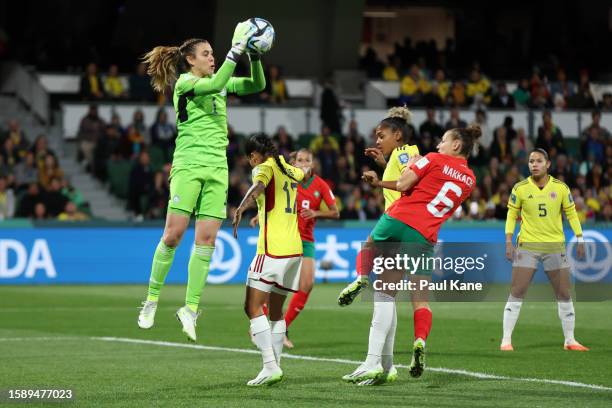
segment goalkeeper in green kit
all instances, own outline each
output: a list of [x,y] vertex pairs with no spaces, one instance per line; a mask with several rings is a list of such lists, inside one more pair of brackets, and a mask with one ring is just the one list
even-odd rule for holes
[[228,92],[241,95],[259,92],[265,88],[265,78],[259,55],[249,53],[251,76],[242,78],[232,77],[237,61],[245,51],[247,42],[257,29],[252,23],[246,21],[238,24],[234,32],[231,49],[219,70],[215,74],[215,61],[211,45],[204,39],[189,39],[179,47],[156,47],[144,56],[154,89],[161,92],[176,80],[173,97],[178,133],[170,177],[170,197],[164,232],[153,257],[147,297],[138,318],[138,326],[145,329],[152,328],[161,288],[173,261],[175,251],[188,226],[192,213],[196,216],[195,245],[188,264],[188,282],[184,307],[175,312],[189,340],[196,342],[195,330],[200,296],[206,281],[217,233],[226,215],[226,202],[228,185],[226,97]]

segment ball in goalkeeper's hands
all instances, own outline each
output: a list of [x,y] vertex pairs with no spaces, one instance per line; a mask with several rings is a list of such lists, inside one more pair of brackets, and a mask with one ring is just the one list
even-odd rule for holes
[[256,31],[249,39],[247,43],[247,50],[252,53],[261,54],[268,52],[272,47],[275,36],[275,32],[273,26],[265,19],[256,17],[249,19],[249,22],[256,27]]

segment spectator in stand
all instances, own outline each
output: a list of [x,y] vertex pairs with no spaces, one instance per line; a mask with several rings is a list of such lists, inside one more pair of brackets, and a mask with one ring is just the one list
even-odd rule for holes
[[277,147],[279,153],[284,156],[288,162],[290,153],[294,151],[294,145],[293,140],[286,130],[285,126],[279,126],[276,133],[273,137],[273,139]]
[[490,156],[497,158],[501,162],[505,162],[512,159],[510,141],[507,137],[507,132],[506,127],[502,126],[495,129],[495,137],[491,145],[490,150]]
[[488,150],[493,140],[492,132],[488,125],[487,120],[487,115],[485,111],[479,108],[475,113],[475,118],[473,123],[479,126],[481,130],[482,134],[480,138],[476,144],[478,144],[485,149]]
[[164,108],[160,108],[157,113],[155,123],[150,127],[151,144],[160,148],[163,152],[165,161],[169,163],[172,159],[172,155],[175,145],[175,141],[177,134],[175,127],[169,123],[167,114]]
[[332,85],[332,82],[329,78],[324,84],[324,88],[321,97],[320,117],[323,124],[329,128],[332,133],[339,135],[341,132],[342,109]]
[[489,80],[483,76],[478,68],[474,68],[470,73],[469,79],[467,83],[466,91],[466,95],[468,99],[468,103],[478,106],[482,104],[489,104],[491,100],[491,88]]
[[525,108],[529,106],[531,97],[529,85],[529,80],[526,78],[522,78],[519,82],[517,87],[512,94],[514,100],[517,107]]
[[591,92],[590,81],[588,71],[584,70],[581,70],[578,88],[578,92],[574,95],[568,100],[567,106],[572,109],[593,109],[596,107],[594,98]]
[[33,146],[32,150],[34,154],[35,164],[39,167],[44,166],[44,162],[46,159],[46,155],[50,154],[57,157],[53,150],[48,147],[48,141],[46,135],[40,134],[36,139]]
[[608,112],[612,112],[612,93],[608,92],[605,92],[602,96],[602,100],[600,103],[599,107],[601,111]]
[[326,125],[322,125],[321,130],[321,134],[317,135],[311,142],[310,149],[313,153],[313,155],[317,155],[319,151],[326,142],[330,142],[329,143],[332,149],[338,153],[340,152],[338,141],[331,135],[331,131],[330,127]]
[[0,175],[0,220],[4,220],[9,218],[13,218],[15,211],[15,198],[14,193],[12,189],[8,187],[6,177]]
[[420,103],[424,94],[431,92],[431,85],[426,78],[421,77],[421,74],[419,68],[415,63],[410,68],[409,73],[402,78],[400,85],[400,96],[399,101],[401,104],[416,105]]
[[507,115],[504,119],[503,125],[506,129],[507,133],[507,136],[510,141],[513,141],[516,137],[518,132],[514,129],[513,124],[513,118],[511,115]]
[[6,134],[4,138],[0,138],[0,140],[11,139],[12,141],[13,147],[19,159],[20,160],[24,158],[27,152],[30,147],[30,144],[24,132],[21,128],[20,124],[16,119],[11,119],[8,123],[8,129]]
[[269,102],[273,104],[283,104],[288,100],[286,81],[282,78],[280,68],[276,65],[270,65],[268,74],[269,78],[266,82],[266,89],[264,93],[268,98]]
[[443,69],[437,69],[435,75],[434,80],[432,86],[432,94],[436,94],[440,101],[442,106],[445,106],[448,102],[451,85],[450,81],[447,80],[445,73]]
[[332,143],[333,138],[327,138],[322,141],[321,148],[317,150],[317,157],[319,161],[321,168],[321,178],[332,181],[334,185],[338,185],[338,175],[336,169],[339,150]]
[[364,55],[361,59],[359,64],[361,69],[365,70],[368,78],[380,78],[383,70],[384,69],[384,65],[379,59],[376,52],[372,47],[368,47]]
[[466,89],[465,84],[461,81],[458,80],[453,83],[450,94],[449,101],[451,105],[457,107],[464,106],[467,104]]
[[534,109],[549,109],[553,107],[552,102],[550,98],[550,94],[545,84],[540,82],[532,93],[532,97],[530,101],[530,107]]
[[567,156],[564,154],[558,154],[552,168],[551,174],[558,179],[564,182],[571,188],[575,186],[575,177],[573,172],[569,164]]
[[137,220],[142,220],[144,214],[147,209],[142,206],[144,199],[148,198],[153,186],[153,176],[150,164],[150,159],[148,153],[145,151],[141,151],[138,156],[138,160],[133,166],[130,173],[129,180],[128,209],[134,212]]
[[128,96],[123,83],[119,76],[118,67],[116,64],[111,64],[109,68],[108,74],[104,80],[104,87],[106,94],[109,98],[117,100],[124,99]]
[[145,63],[138,64],[134,73],[129,78],[129,83],[130,99],[141,102],[151,102],[155,100],[155,95],[150,82],[151,78],[147,75]]
[[65,206],[64,211],[58,215],[57,219],[60,221],[85,221],[89,219],[87,215],[79,211],[75,203],[68,201]]
[[39,182],[43,189],[47,189],[50,187],[52,180],[56,179],[61,180],[64,176],[64,172],[60,167],[55,156],[51,154],[47,154],[43,166],[39,167]]
[[26,193],[19,202],[16,213],[16,216],[22,218],[29,218],[33,216],[35,207],[36,204],[45,201],[40,191],[38,184],[34,182],[30,184]]
[[544,111],[542,115],[543,125],[538,127],[538,136],[536,140],[536,148],[541,148],[547,151],[550,157],[554,157],[559,153],[566,153],[562,132],[552,121],[552,115],[550,111]]
[[38,181],[39,171],[35,161],[33,152],[29,151],[26,155],[24,160],[17,164],[14,168],[14,173],[16,181],[17,190],[15,191],[20,192],[28,188],[27,186]]
[[165,217],[168,203],[169,191],[167,180],[164,176],[163,172],[159,171],[153,175],[153,186],[149,194],[148,201],[147,218],[152,219],[162,219]]
[[520,160],[526,160],[528,154],[533,150],[533,146],[530,139],[526,135],[524,128],[519,128],[516,132],[516,137],[512,140],[511,144],[512,156]]
[[81,78],[80,87],[80,91],[82,99],[87,100],[97,100],[105,98],[103,83],[101,78],[98,73],[98,69],[95,63],[89,63],[86,68],[86,71]]
[[440,140],[444,133],[444,129],[441,125],[437,123],[436,118],[436,113],[434,109],[430,107],[426,111],[427,119],[419,126],[419,133],[422,138],[428,137],[433,139],[434,143],[437,144],[439,138]]
[[67,201],[68,201],[66,197],[62,194],[61,189],[62,187],[60,179],[54,177],[50,182],[48,187],[46,191],[43,196],[47,214],[51,217],[57,217],[64,209]]
[[78,134],[79,146],[79,154],[83,159],[86,169],[92,170],[93,166],[93,160],[94,150],[97,143],[103,136],[106,127],[105,123],[98,115],[98,109],[96,104],[91,104],[87,115],[83,117],[80,123]]
[[450,111],[450,119],[446,122],[445,126],[445,130],[448,130],[456,128],[463,128],[467,127],[467,122],[461,119],[459,110],[456,108],[452,108]]
[[82,209],[88,206],[88,203],[85,202],[81,193],[75,187],[71,185],[68,179],[65,178],[61,180],[61,192],[64,197],[68,200],[72,202],[76,205],[78,209]]
[[18,151],[15,147],[12,138],[7,138],[4,142],[2,150],[0,151],[0,155],[2,155],[4,164],[11,170],[20,160]]
[[[595,110],[591,112],[592,122],[588,127],[583,130],[580,137],[581,151],[582,157],[587,157],[588,153],[588,144],[590,140],[594,137],[597,141],[603,143],[608,143],[611,139],[611,135],[607,128],[601,126],[601,111]],[[603,160],[603,151],[601,157],[599,160]]]
[[[359,132],[358,124],[356,120],[352,119],[349,123],[348,130],[347,134],[341,138],[341,145],[344,146],[344,153],[348,155],[348,144],[352,142],[352,150],[350,154],[354,154],[354,159],[356,163],[356,169],[360,168],[365,160],[365,151],[366,145],[364,136]],[[414,134],[414,128],[410,125],[412,130]],[[410,133],[410,129],[408,129],[408,133]]]
[[44,202],[37,202],[34,207],[33,213],[31,217],[32,218],[36,221],[42,221],[46,220],[50,218],[48,213],[47,208]]
[[93,171],[95,176],[102,181],[106,181],[108,176],[107,171],[107,164],[108,160],[116,160],[120,158],[128,158],[130,154],[122,150],[123,147],[125,151],[124,140],[124,131],[121,125],[119,114],[113,113],[110,124],[106,128],[103,136],[97,143],[94,152],[94,165]]
[[486,209],[486,200],[483,199],[481,191],[479,187],[475,186],[471,194],[470,198],[467,202],[467,210],[468,218],[474,220],[481,220],[484,218]]
[[572,82],[567,80],[566,73],[564,69],[559,69],[557,72],[557,81],[552,83],[550,87],[550,92],[552,95],[553,99],[558,98],[557,95],[560,95],[564,103],[563,108],[567,108],[567,100],[574,96],[576,92],[576,85]]
[[389,58],[389,64],[384,68],[383,73],[383,79],[386,81],[399,81],[401,76],[401,60],[399,56],[394,55]]
[[513,96],[508,93],[507,87],[505,82],[500,81],[497,85],[497,92],[492,99],[490,105],[492,108],[507,109],[515,109],[515,104]]
[[583,157],[591,156],[594,157],[595,161],[601,163],[605,162],[606,137],[602,136],[603,132],[602,128],[596,127],[592,127],[588,129],[587,137],[584,143],[581,147]]
[[145,138],[143,134],[139,132],[138,128],[132,125],[127,128],[126,139],[128,146],[128,150],[131,158],[134,158],[140,154],[145,148]]

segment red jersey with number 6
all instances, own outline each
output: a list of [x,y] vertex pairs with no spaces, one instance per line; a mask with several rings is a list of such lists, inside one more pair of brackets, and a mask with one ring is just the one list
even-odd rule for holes
[[418,231],[430,242],[437,242],[438,232],[444,221],[448,219],[461,204],[471,193],[475,185],[475,175],[468,166],[465,158],[436,153],[429,153],[412,165],[410,169],[415,172],[419,179],[408,195],[404,195],[390,206],[387,211],[388,215],[399,220]]
[[302,241],[314,242],[314,237],[313,233],[316,219],[304,219],[301,214],[303,210],[309,209],[316,211],[320,209],[321,201],[324,201],[328,207],[335,204],[335,198],[327,183],[317,175],[313,175],[310,179],[304,181],[298,185],[297,199],[297,203],[299,211],[298,218],[298,226]]

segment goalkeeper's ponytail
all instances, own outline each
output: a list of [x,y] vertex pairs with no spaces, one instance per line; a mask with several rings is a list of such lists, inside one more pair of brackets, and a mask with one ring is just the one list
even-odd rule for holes
[[143,56],[142,59],[147,66],[147,72],[151,79],[151,83],[154,89],[159,92],[163,92],[166,87],[172,85],[176,80],[177,76],[177,72],[186,72],[190,70],[190,65],[187,60],[187,56],[194,56],[196,47],[200,43],[206,43],[206,40],[194,38],[187,40],[180,46],[157,46]]
[[273,157],[277,165],[282,173],[295,181],[299,181],[294,176],[292,171],[287,168],[284,158],[281,157],[276,146],[270,138],[263,134],[258,134],[250,137],[245,146],[245,152],[247,156],[256,151],[266,158],[269,157]]

